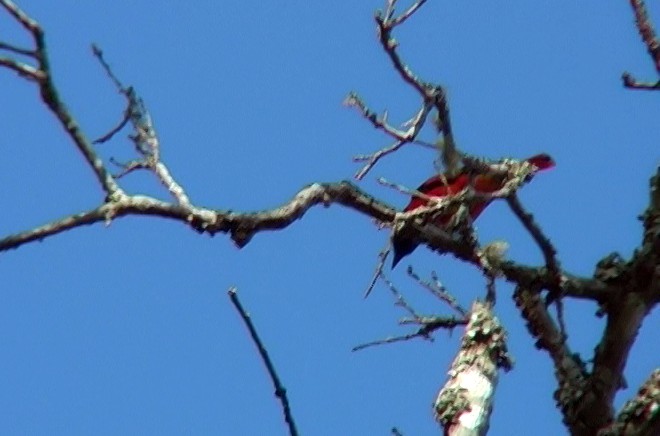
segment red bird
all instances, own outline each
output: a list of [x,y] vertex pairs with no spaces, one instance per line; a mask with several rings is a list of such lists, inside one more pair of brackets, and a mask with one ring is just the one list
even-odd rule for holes
[[[460,193],[471,183],[471,176],[464,171],[450,178],[443,175],[436,175],[430,178],[417,188],[417,191],[431,197],[440,198]],[[414,251],[418,244],[404,233],[395,231],[392,238],[393,252],[392,269],[396,266],[401,259]],[[502,188],[507,179],[498,176],[485,174],[472,176],[472,185],[475,191],[481,193],[492,193]],[[539,154],[525,160],[535,166],[538,171],[555,167],[555,162],[548,154]],[[469,210],[470,216],[474,221],[492,201],[484,201],[472,203]],[[414,195],[402,212],[409,212],[427,205],[429,201]],[[436,219],[435,223],[441,227],[447,225],[454,213],[447,213]]]

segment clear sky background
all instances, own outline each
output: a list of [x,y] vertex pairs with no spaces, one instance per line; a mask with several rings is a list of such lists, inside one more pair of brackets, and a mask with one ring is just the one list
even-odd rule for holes
[[[437,434],[430,408],[458,346],[461,333],[438,332],[434,344],[419,340],[351,353],[354,345],[407,331],[395,323],[402,314],[382,285],[366,301],[361,298],[389,234],[358,213],[336,206],[315,209],[283,232],[260,233],[241,251],[223,234],[210,239],[174,222],[153,218],[123,218],[109,225],[82,228],[0,255],[0,434],[195,434],[286,435],[282,413],[260,359],[225,291],[237,285],[287,388],[299,430],[308,435],[385,435],[393,425],[408,435]],[[309,182],[349,180],[359,167],[350,158],[386,146],[390,140],[340,103],[354,89],[377,111],[388,109],[391,121],[404,122],[418,109],[418,97],[399,79],[375,39],[374,10],[382,6],[380,0],[315,2],[303,1],[22,1],[18,3],[44,26],[60,94],[90,137],[100,137],[120,119],[124,103],[91,55],[90,43],[99,43],[117,74],[146,100],[160,135],[163,159],[196,204],[248,212],[279,206]],[[522,200],[557,246],[562,264],[571,273],[591,276],[597,261],[614,250],[628,257],[641,240],[640,214],[648,203],[648,181],[660,159],[657,125],[660,94],[623,90],[619,75],[627,69],[641,79],[657,77],[637,34],[628,1],[569,2],[460,2],[432,1],[397,34],[403,57],[420,76],[447,86],[458,145],[467,152],[492,158],[528,156],[543,151],[554,155],[558,167],[539,176],[521,192]],[[5,70],[0,70],[0,232],[3,236],[98,206],[103,195],[89,168],[38,99],[36,87]],[[556,385],[548,357],[536,350],[511,299],[512,287],[500,282],[497,313],[509,331],[509,347],[517,362],[514,370],[500,378],[491,426],[492,435],[565,434],[551,395]],[[449,314],[448,308],[429,297],[404,275],[409,263],[424,277],[435,269],[449,290],[466,306],[484,293],[483,280],[475,269],[419,249],[390,277],[421,313]],[[413,187],[433,173],[433,152],[414,145],[381,162],[360,185],[374,195],[402,208],[406,198],[374,183],[379,176]],[[511,259],[538,265],[541,255],[504,204],[493,204],[476,223],[482,242],[508,239]],[[631,388],[617,395],[618,408],[658,364],[657,337],[660,320],[656,312],[646,320],[624,374]],[[590,359],[605,321],[594,316],[596,305],[569,301],[566,306],[571,347]],[[168,198],[153,178],[145,172],[120,181],[127,191]],[[127,161],[135,156],[124,135],[98,148],[101,155]],[[26,45],[30,40],[1,13],[0,39]],[[660,10],[651,8],[652,15],[660,25]]]

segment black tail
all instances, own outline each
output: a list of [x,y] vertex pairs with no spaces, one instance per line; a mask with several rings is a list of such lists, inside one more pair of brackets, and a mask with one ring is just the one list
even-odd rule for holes
[[402,258],[412,253],[416,248],[418,244],[409,238],[405,235],[396,233],[392,237],[393,257],[392,266],[392,270],[399,263]]

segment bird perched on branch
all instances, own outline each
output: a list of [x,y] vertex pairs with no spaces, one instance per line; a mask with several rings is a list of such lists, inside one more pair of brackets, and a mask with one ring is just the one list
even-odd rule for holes
[[[492,193],[502,189],[509,178],[504,174],[493,173],[475,174],[465,168],[452,176],[441,174],[435,175],[427,180],[416,189],[419,193],[424,194],[426,198],[413,195],[408,205],[404,208],[403,212],[409,212],[430,204],[428,197],[443,198],[458,194],[471,185],[476,193]],[[418,243],[405,232],[395,230],[392,237],[393,255],[392,269],[396,266],[401,259],[414,251]],[[536,168],[531,174],[554,167],[555,163],[548,154],[539,154],[525,160]],[[481,201],[476,200],[469,205],[469,214],[472,220],[476,219],[493,200]],[[434,224],[445,228],[452,218],[457,209],[446,210],[434,219]]]

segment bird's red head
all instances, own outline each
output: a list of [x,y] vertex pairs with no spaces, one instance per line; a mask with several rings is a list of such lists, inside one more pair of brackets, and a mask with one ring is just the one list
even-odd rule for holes
[[555,164],[554,160],[547,154],[543,153],[530,157],[527,161],[538,168],[539,170],[543,170],[553,168]]

